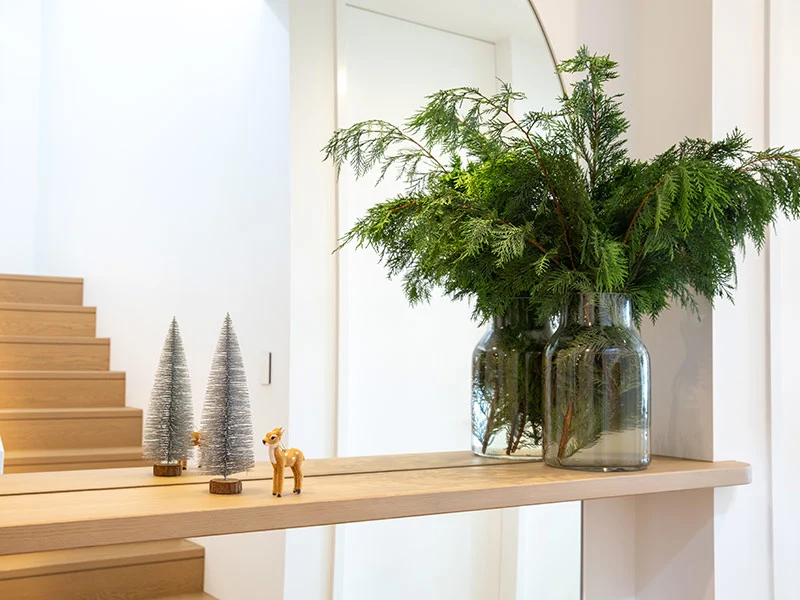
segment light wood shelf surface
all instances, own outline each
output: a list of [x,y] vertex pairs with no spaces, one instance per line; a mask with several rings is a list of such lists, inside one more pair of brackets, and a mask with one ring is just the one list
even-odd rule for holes
[[[288,494],[281,498],[271,496],[270,465],[260,464],[238,496],[213,496],[208,493],[207,476],[192,476],[165,484],[149,475],[150,469],[120,469],[118,480],[99,472],[62,472],[48,490],[44,479],[27,473],[0,477],[0,555],[110,544],[249,532],[469,511],[746,484],[750,482],[750,465],[733,461],[713,463],[656,457],[648,470],[634,473],[594,473],[551,469],[541,464],[481,460],[464,453],[437,454],[375,457],[307,462],[308,474],[302,496],[291,495],[291,483],[285,485]],[[73,489],[82,491],[62,491],[69,478]],[[106,486],[114,489],[97,489],[103,479]]]

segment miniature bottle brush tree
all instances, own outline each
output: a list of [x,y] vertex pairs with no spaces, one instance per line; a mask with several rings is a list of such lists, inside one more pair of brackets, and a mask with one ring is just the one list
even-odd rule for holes
[[193,449],[192,434],[194,426],[191,386],[188,367],[177,321],[173,318],[164,344],[152,390],[144,434],[143,453],[145,458],[154,462],[153,471],[155,476],[180,476],[182,471],[182,462],[187,460]]
[[225,318],[216,349],[208,382],[201,421],[201,471],[206,474],[221,476],[210,481],[210,492],[217,494],[236,494],[242,491],[242,481],[228,477],[232,474],[250,470],[254,467],[253,434],[249,396],[241,352],[229,313]]

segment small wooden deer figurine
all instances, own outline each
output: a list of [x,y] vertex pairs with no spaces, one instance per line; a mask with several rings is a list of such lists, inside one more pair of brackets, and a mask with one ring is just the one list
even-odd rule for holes
[[[192,438],[192,443],[193,447],[200,447],[200,431],[194,431],[191,436]],[[182,459],[181,464],[183,470],[186,470],[188,461]],[[198,458],[198,467],[200,467],[199,460]]]
[[282,427],[269,431],[263,439],[262,443],[269,446],[269,453],[270,461],[273,466],[273,495],[278,497],[282,496],[284,476],[284,470],[287,466],[292,469],[294,480],[294,486],[293,493],[300,494],[302,490],[303,475],[302,466],[305,459],[303,452],[299,449],[293,448],[287,450],[283,449],[280,442],[284,431]]

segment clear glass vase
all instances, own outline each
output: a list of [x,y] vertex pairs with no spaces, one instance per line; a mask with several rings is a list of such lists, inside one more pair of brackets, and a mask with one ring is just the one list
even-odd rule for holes
[[649,355],[633,324],[630,297],[626,295],[595,293],[576,295],[565,309],[559,320],[560,326],[550,339],[545,351],[544,372],[544,431],[545,443],[544,460],[549,466],[601,471],[644,470],[650,463],[650,378]]
[[537,327],[535,316],[530,310],[528,299],[519,299],[502,315],[495,316],[473,353],[472,384],[472,451],[479,456],[535,460],[542,460],[542,375],[543,353],[552,329]]

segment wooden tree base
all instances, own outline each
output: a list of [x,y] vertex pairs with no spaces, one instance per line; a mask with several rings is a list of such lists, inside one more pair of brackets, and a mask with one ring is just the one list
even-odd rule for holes
[[173,464],[163,463],[157,463],[153,465],[153,472],[154,476],[165,477],[174,477],[182,475],[182,467],[180,463]]
[[224,494],[229,495],[234,494],[238,494],[242,492],[242,482],[237,479],[213,479],[209,481],[210,493],[215,494]]

